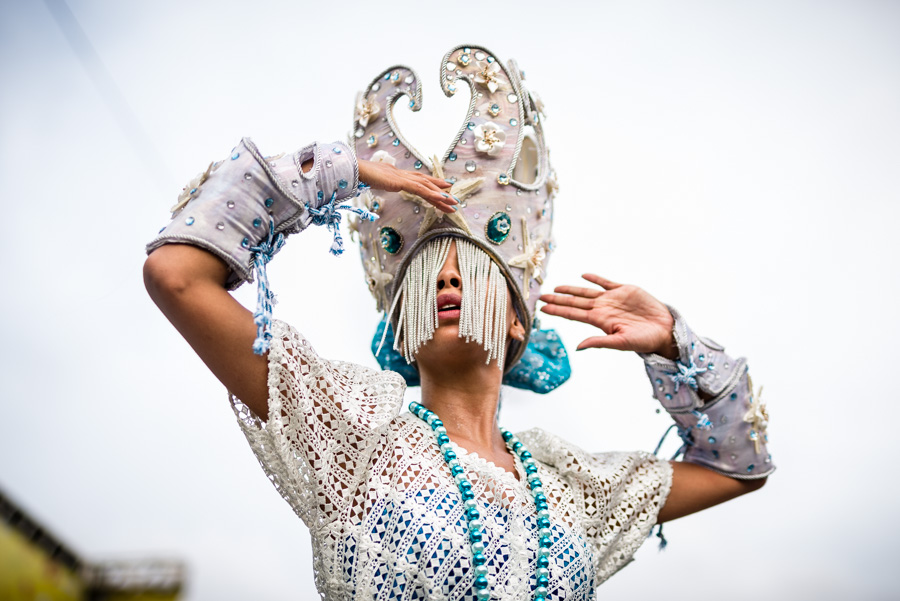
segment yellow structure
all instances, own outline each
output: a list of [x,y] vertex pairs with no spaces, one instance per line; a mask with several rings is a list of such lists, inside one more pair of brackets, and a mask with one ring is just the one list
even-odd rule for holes
[[170,560],[151,560],[90,562],[84,561],[0,492],[0,601],[176,601],[184,585],[185,571],[182,562]]

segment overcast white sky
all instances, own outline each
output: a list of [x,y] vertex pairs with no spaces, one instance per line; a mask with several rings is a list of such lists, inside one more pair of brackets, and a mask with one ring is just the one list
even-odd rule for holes
[[[770,446],[780,470],[761,492],[666,526],[670,549],[658,554],[652,542],[599,592],[608,598],[687,600],[714,594],[736,600],[898,598],[897,380],[900,130],[900,3],[880,1],[535,3],[499,3],[281,2],[69,2],[89,45],[65,35],[46,2],[15,0],[0,5],[0,196],[4,212],[0,249],[6,273],[0,292],[0,486],[87,558],[162,556],[188,561],[190,601],[314,598],[309,539],[303,526],[267,481],[234,422],[224,391],[150,302],[141,285],[143,246],[167,220],[168,210],[184,183],[248,134],[266,154],[295,149],[315,139],[342,139],[350,128],[355,93],[384,67],[405,62],[427,79],[422,112],[402,121],[426,153],[442,151],[462,116],[466,99],[446,100],[436,86],[440,57],[459,42],[484,44],[504,60],[515,57],[547,104],[547,135],[561,184],[548,286],[574,282],[586,270],[639,285],[679,308],[696,330],[749,357],[754,380],[763,384],[771,415]],[[668,420],[657,414],[637,356],[595,349],[573,356],[573,380],[547,398],[513,390],[506,398],[502,422],[513,430],[539,424],[591,450],[652,449]],[[379,316],[365,288],[355,248],[339,260],[328,255],[329,233],[316,231],[292,238],[270,270],[279,316],[300,328],[323,356],[375,364],[367,348]],[[572,349],[589,328],[548,318]],[[251,304],[255,293],[245,288],[238,297]]]

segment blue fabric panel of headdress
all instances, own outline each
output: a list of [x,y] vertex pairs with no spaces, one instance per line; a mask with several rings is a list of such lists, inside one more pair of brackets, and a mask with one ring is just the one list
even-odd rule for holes
[[[532,333],[527,347],[520,360],[504,377],[503,384],[543,394],[550,392],[568,380],[571,375],[571,369],[567,352],[558,334],[552,329],[540,330],[534,329]],[[383,336],[385,327],[389,328],[380,354],[375,357],[383,369],[397,372],[404,378],[408,386],[418,386],[420,381],[418,372],[414,366],[407,363],[404,357],[393,348],[394,340],[392,329],[387,321],[380,321],[371,345],[371,351],[375,354]]]

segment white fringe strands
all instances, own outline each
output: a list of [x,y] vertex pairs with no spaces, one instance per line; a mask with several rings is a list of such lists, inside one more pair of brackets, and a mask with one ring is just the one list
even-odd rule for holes
[[432,240],[411,260],[401,285],[395,296],[388,315],[393,315],[398,303],[402,299],[394,341],[394,349],[402,353],[408,362],[412,363],[421,346],[431,339],[438,325],[437,298],[437,280],[448,254],[451,242],[455,240],[462,284],[462,298],[458,334],[468,342],[475,341],[488,352],[486,364],[496,359],[498,367],[502,370],[504,366],[507,332],[506,323],[508,300],[507,283],[498,265],[479,247],[463,239],[446,237]]

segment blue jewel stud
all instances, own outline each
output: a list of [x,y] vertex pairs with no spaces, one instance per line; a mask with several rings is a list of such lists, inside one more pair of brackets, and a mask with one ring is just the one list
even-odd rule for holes
[[388,227],[383,227],[380,231],[380,242],[383,249],[390,254],[393,255],[397,254],[403,246],[403,237],[394,228]]
[[348,183],[346,180],[342,179],[338,181],[338,184],[339,188],[344,189],[346,189],[348,185]]
[[500,185],[508,185],[510,180],[509,179],[508,175],[504,173],[499,173],[501,174],[498,174],[497,180]]
[[268,208],[272,207],[273,203],[274,205],[274,201],[272,198],[268,198],[266,199],[265,200],[265,206]]
[[486,232],[486,236],[490,242],[498,245],[504,242],[508,237],[511,230],[511,219],[507,213],[503,212],[495,212],[489,219],[485,227]]
[[392,143],[392,145],[396,147],[400,145],[400,140],[398,139],[394,139]]
[[509,120],[509,124],[512,126],[516,126],[518,123],[517,119],[513,118]]
[[193,217],[188,217],[187,219],[186,217],[185,224],[189,226],[190,226],[194,224],[195,220]]
[[448,156],[448,160],[451,161],[456,161],[458,157],[457,153],[453,152],[451,152]]

